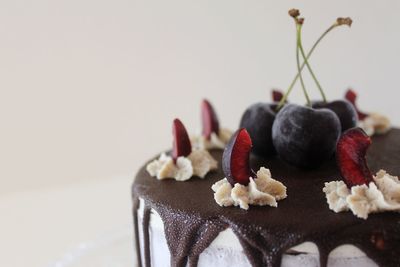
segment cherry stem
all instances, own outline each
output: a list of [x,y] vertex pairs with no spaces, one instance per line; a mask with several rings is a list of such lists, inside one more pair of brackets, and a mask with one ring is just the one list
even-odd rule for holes
[[301,86],[305,97],[307,102],[307,105],[311,107],[311,102],[306,89],[305,86],[302,74],[300,63],[300,54],[299,56],[300,49],[301,37],[301,33],[302,25],[298,23],[296,23],[297,36],[296,49],[296,59],[297,67],[299,75]]
[[[287,99],[291,92],[295,84],[300,76],[300,72],[298,72],[294,78],[286,91],[286,92],[279,103],[277,107],[277,110],[280,110],[287,100]],[[336,22],[332,25],[319,37],[310,50],[307,55],[306,58],[309,59],[313,53],[315,49],[318,45],[325,37],[328,33],[339,25]],[[303,62],[300,68],[300,71],[302,71],[306,64],[307,63]]]
[[327,102],[327,99],[325,94],[321,86],[312,69],[305,54],[302,44],[301,33],[301,28],[298,34],[299,36],[298,35],[299,42],[298,40],[299,49],[302,55],[304,62],[302,63],[305,63],[309,71],[317,86],[325,103]]

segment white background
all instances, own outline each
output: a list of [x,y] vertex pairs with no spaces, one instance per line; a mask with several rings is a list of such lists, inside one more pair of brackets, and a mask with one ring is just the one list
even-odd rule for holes
[[[0,5],[0,248],[0,266],[43,266],[81,241],[90,239],[116,225],[130,222],[129,188],[134,172],[146,159],[171,145],[171,123],[174,117],[181,118],[191,133],[200,131],[199,106],[202,98],[207,97],[216,107],[222,125],[232,128],[237,127],[242,112],[250,104],[259,101],[269,101],[270,89],[274,87],[286,89],[295,73],[295,31],[293,22],[286,13],[289,8],[298,7],[306,18],[303,37],[306,50],[338,16],[351,16],[354,21],[352,28],[340,28],[331,33],[316,51],[311,63],[330,99],[340,98],[349,85],[358,91],[360,106],[367,111],[373,110],[388,115],[396,125],[400,124],[398,106],[399,100],[400,38],[400,1],[343,1],[281,1],[209,0],[195,1],[179,0],[159,1],[116,0],[112,1],[88,0],[55,1],[51,0],[1,0]],[[307,85],[314,99],[318,98],[317,90],[307,74]],[[297,86],[291,100],[300,103],[305,102]]]

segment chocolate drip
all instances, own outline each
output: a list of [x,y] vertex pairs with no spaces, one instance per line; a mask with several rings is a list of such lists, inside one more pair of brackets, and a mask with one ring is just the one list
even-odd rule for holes
[[151,209],[149,205],[145,202],[144,206],[143,219],[143,240],[144,252],[144,256],[145,266],[147,267],[151,267],[150,248],[149,228],[150,216]]
[[171,255],[171,266],[178,267],[185,267],[188,262],[190,267],[196,267],[198,262],[199,256],[204,249],[206,249],[219,233],[227,227],[226,225],[215,219],[201,219],[195,215],[182,213],[178,211],[172,212],[170,210],[159,207],[156,209],[160,215],[164,223],[165,234],[167,242]]
[[[334,159],[316,170],[310,171],[297,170],[276,158],[263,159],[254,157],[250,159],[254,170],[258,170],[261,165],[270,169],[274,178],[283,182],[288,187],[288,198],[279,202],[279,208],[253,206],[247,211],[234,207],[220,207],[214,201],[211,185],[224,177],[220,166],[218,171],[208,174],[205,179],[194,178],[185,182],[177,182],[173,180],[161,181],[149,176],[144,167],[139,171],[132,189],[134,199],[141,198],[153,209],[159,213],[164,223],[165,233],[171,256],[171,266],[178,267],[187,266],[197,266],[199,255],[217,236],[220,232],[228,227],[232,229],[238,238],[251,265],[255,267],[261,266],[276,267],[281,265],[282,256],[290,248],[308,241],[315,243],[319,249],[321,267],[327,266],[329,253],[335,248],[344,244],[351,244],[358,247],[380,266],[390,267],[400,266],[400,214],[393,212],[373,214],[366,220],[359,219],[350,212],[336,213],[329,210],[322,188],[325,182],[341,179]],[[382,168],[395,175],[400,175],[400,129],[393,129],[387,135],[374,137],[367,159],[372,171],[375,172]],[[220,161],[223,151],[212,151],[213,157]],[[145,242],[144,251],[149,250],[149,244]]]
[[320,267],[326,267],[328,263],[329,254],[331,250],[332,250],[337,246],[333,247],[328,246],[330,245],[325,244],[322,242],[314,241],[314,242],[318,248],[319,254]]
[[239,236],[239,240],[249,260],[253,267],[262,267],[264,266],[269,267],[273,266],[271,261],[269,261],[273,259],[267,254],[264,254],[263,250],[261,250],[251,242],[248,241]]
[[136,251],[138,266],[138,267],[142,267],[141,253],[140,250],[139,231],[138,211],[139,205],[139,199],[137,198],[133,198],[133,213],[134,231],[135,247]]
[[[190,267],[196,267],[198,262],[199,256],[210,244],[220,232],[226,229],[227,225],[215,219],[200,219],[182,214],[176,213],[172,213],[168,210],[155,206],[154,208],[159,214],[163,220],[167,243],[169,247],[171,255],[171,266],[180,267],[185,267],[188,262]],[[143,246],[145,262],[146,267],[151,267],[150,256],[149,224],[150,220],[151,206],[145,202],[143,218]],[[135,237],[137,250],[137,257],[139,260],[139,267],[142,267],[141,258],[140,245],[138,231],[138,225],[139,221],[137,219],[138,205],[139,199],[135,197],[133,201],[134,205]]]

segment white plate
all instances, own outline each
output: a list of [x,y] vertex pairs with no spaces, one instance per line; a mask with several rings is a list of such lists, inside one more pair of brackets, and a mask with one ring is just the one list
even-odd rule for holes
[[48,267],[132,267],[137,266],[136,263],[135,252],[133,242],[133,236],[132,234],[133,230],[131,224],[118,228],[102,235],[97,239],[92,241],[80,243],[72,250],[68,252],[60,259],[48,265]]

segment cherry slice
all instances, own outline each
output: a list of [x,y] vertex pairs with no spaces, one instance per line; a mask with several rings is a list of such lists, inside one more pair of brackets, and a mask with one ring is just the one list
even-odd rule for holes
[[274,89],[273,89],[271,93],[272,93],[272,98],[273,102],[280,102],[282,99],[284,95],[283,94],[281,91]]
[[239,183],[246,186],[249,182],[250,177],[254,176],[252,171],[250,167],[250,153],[252,146],[252,142],[250,136],[245,128],[241,128],[233,134],[226,147],[224,151],[222,161],[222,165],[223,171],[226,177],[231,184]]
[[202,118],[202,124],[203,128],[202,133],[208,140],[211,138],[211,135],[214,131],[214,133],[219,134],[219,123],[218,118],[214,109],[210,102],[208,100],[204,99],[202,102],[201,110]]
[[183,124],[179,119],[175,119],[173,122],[173,141],[172,156],[174,160],[175,163],[177,159],[177,158],[181,156],[187,157],[192,151],[191,144],[188,134]]
[[367,165],[366,158],[367,149],[368,149],[371,143],[370,137],[360,128],[352,128],[344,133],[340,138],[337,144],[337,148],[336,155],[338,166],[342,176],[346,184],[350,187],[356,185],[368,184],[369,182],[374,181],[370,170]]
[[365,113],[360,111],[357,106],[356,101],[357,97],[357,93],[352,90],[353,89],[348,89],[348,90],[345,95],[345,99],[347,99],[353,105],[357,112],[358,118],[359,120],[363,120],[369,115]]

